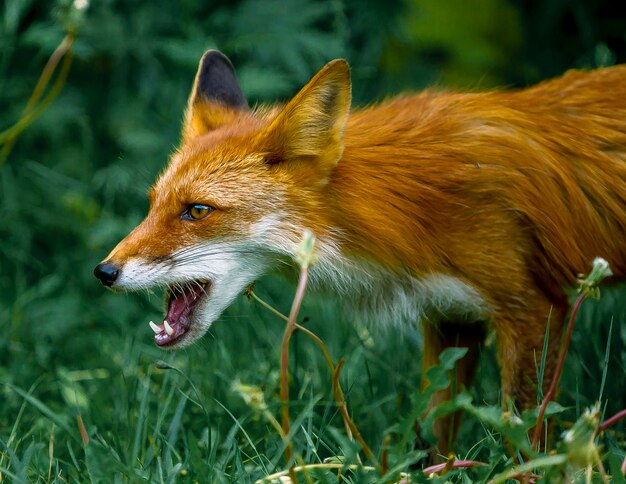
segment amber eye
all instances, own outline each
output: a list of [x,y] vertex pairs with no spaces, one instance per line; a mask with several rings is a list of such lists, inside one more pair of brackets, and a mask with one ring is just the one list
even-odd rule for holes
[[212,207],[207,205],[199,204],[192,204],[181,214],[181,218],[185,220],[200,220],[204,218],[216,209]]

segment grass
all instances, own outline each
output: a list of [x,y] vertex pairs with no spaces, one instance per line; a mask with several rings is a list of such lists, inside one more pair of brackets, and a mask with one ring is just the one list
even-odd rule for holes
[[[166,353],[153,346],[147,321],[159,316],[160,302],[148,296],[128,296],[131,313],[114,311],[120,295],[110,294],[100,308],[99,323],[89,323],[52,344],[44,337],[14,339],[9,347],[10,361],[0,368],[0,470],[3,480],[14,482],[252,482],[288,468],[284,461],[285,443],[269,417],[280,419],[280,356],[284,322],[255,301],[242,298],[197,346],[177,353]],[[322,339],[334,361],[345,360],[340,380],[352,419],[379,460],[384,461],[390,480],[397,480],[400,472],[413,472],[414,480],[426,479],[419,470],[427,465],[424,453],[413,450],[413,417],[419,415],[427,397],[418,393],[421,376],[419,367],[420,339],[417,328],[379,330],[340,315],[339,302],[329,303],[328,297],[307,295],[299,319]],[[602,303],[587,301],[578,320],[558,399],[563,409],[557,416],[559,429],[569,427],[600,398],[599,420],[604,420],[625,407],[624,379],[626,363],[623,288],[603,291]],[[289,368],[290,441],[300,464],[345,463],[341,476],[344,482],[380,482],[380,475],[358,465],[365,459],[359,445],[349,438],[333,397],[332,381],[324,356],[310,339],[296,330],[290,343]],[[514,465],[501,437],[511,431],[501,426],[497,371],[491,345],[486,346],[473,392],[455,404],[468,410],[457,447],[458,458],[485,462],[488,466],[453,470],[443,480],[485,482]],[[619,483],[625,445],[623,420],[597,438],[606,471]],[[283,280],[269,277],[259,282],[254,292],[286,314],[295,289]],[[303,482],[337,482],[337,470],[311,469]],[[564,469],[567,462],[556,462],[554,455],[547,461],[533,461],[534,469]],[[570,465],[570,475],[585,479],[584,465],[578,475]],[[448,366],[456,355],[448,352],[442,363]]]
[[[534,452],[526,431],[534,426],[537,414],[516,415],[501,411],[493,342],[486,344],[474,388],[423,418],[429,393],[419,393],[421,340],[417,326],[380,329],[365,326],[340,310],[341,302],[305,293],[301,283],[287,324],[261,300],[287,314],[293,298],[291,283],[268,276],[257,284],[253,298],[243,298],[223,316],[201,343],[179,353],[166,353],[154,347],[147,321],[159,319],[162,309],[157,297],[102,295],[94,280],[85,276],[95,261],[81,260],[75,265],[84,283],[80,293],[66,294],[64,281],[52,274],[29,286],[19,270],[5,298],[14,304],[0,310],[5,338],[0,345],[0,482],[268,482],[281,476],[311,482],[418,482],[426,480],[427,454],[414,448],[414,422],[418,421],[427,438],[434,414],[463,409],[466,413],[455,456],[438,468],[432,482],[503,482],[517,478],[530,482],[538,472],[548,481],[602,481],[608,475],[616,482],[624,482],[624,409],[626,405],[626,314],[624,286],[605,291],[602,303],[587,301],[578,320],[556,401],[539,409],[557,421],[550,453]],[[441,366],[427,372],[431,390],[447,385],[447,371],[464,352],[451,348],[441,355]],[[41,96],[44,87],[34,92],[30,108]],[[50,67],[52,71],[66,51],[60,51]],[[0,140],[9,152],[14,138]],[[296,325],[297,321],[318,338],[312,338]],[[44,71],[43,86],[51,80],[51,72]],[[536,356],[540,374],[542,354]]]

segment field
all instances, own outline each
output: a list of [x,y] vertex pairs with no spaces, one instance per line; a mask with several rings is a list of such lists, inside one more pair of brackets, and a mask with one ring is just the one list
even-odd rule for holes
[[[626,61],[626,16],[611,10],[611,2],[575,9],[555,0],[542,2],[543,8],[523,9],[523,2],[479,1],[471,9],[459,0],[440,10],[436,1],[412,2],[373,1],[366,10],[357,1],[237,2],[132,3],[45,2],[6,0],[1,28],[0,110],[0,330],[0,482],[251,482],[285,470],[285,444],[273,419],[280,421],[280,354],[285,322],[252,298],[241,297],[197,345],[177,353],[163,352],[154,346],[148,322],[162,317],[162,294],[114,294],[104,290],[92,275],[93,268],[147,211],[145,192],[177,142],[181,117],[198,59],[206,48],[218,47],[230,55],[252,103],[287,98],[330,58],[344,56],[352,62],[356,104],[365,104],[390,94],[435,83],[466,88],[525,85],[575,67],[593,67]],[[326,465],[297,475],[304,482],[398,482],[408,472],[412,483],[426,481],[427,454],[414,447],[414,422],[421,419],[427,395],[421,394],[421,338],[418,326],[368,327],[343,310],[349,301],[307,292],[298,321],[323,340],[335,365],[344,360],[339,379],[350,416],[373,453],[379,470],[347,430],[333,393],[333,379],[321,349],[303,333],[296,330],[290,345],[289,404],[294,465]],[[484,347],[475,386],[455,404],[467,409],[455,459],[485,462],[486,466],[454,469],[433,481],[486,482],[516,466],[515,459],[544,458],[530,467],[556,483],[566,479],[602,481],[602,472],[623,483],[626,431],[624,419],[593,440],[594,421],[580,420],[585,411],[599,401],[599,422],[626,408],[626,286],[602,287],[600,302],[587,298],[578,316],[553,415],[552,455],[522,453],[527,440],[510,415],[502,414],[493,338]],[[286,315],[289,311],[297,280],[270,275],[256,282],[254,293]],[[576,423],[581,440],[569,446],[560,433]],[[44,67],[59,45],[58,65],[47,82]],[[562,22],[577,18],[575,33]],[[444,356],[442,366],[453,363],[452,351]],[[39,96],[35,96],[41,73],[45,82]],[[605,470],[595,460],[596,448]]]

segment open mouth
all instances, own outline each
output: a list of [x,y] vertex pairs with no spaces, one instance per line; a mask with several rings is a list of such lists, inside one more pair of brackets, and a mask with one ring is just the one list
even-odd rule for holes
[[208,281],[203,280],[173,285],[169,287],[166,297],[166,314],[163,322],[159,326],[151,321],[149,324],[155,335],[154,339],[156,345],[163,347],[170,346],[181,340],[191,327],[192,323],[192,316],[194,310],[203,297],[207,295],[210,285]]

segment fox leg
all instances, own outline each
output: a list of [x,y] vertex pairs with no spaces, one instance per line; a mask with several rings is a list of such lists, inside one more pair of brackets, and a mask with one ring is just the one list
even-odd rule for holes
[[[439,354],[445,349],[451,347],[464,347],[468,348],[467,354],[457,362],[451,378],[451,384],[445,389],[434,394],[429,403],[429,409],[444,401],[451,399],[453,395],[470,386],[477,366],[480,352],[480,345],[484,342],[486,331],[484,324],[480,323],[455,323],[447,322],[436,324],[425,322],[422,325],[423,336],[422,375],[431,367],[438,365],[439,361]],[[439,453],[445,455],[450,451],[460,426],[461,416],[460,411],[438,419],[436,419],[433,430],[437,439]],[[426,383],[426,378],[422,378],[422,388]]]
[[541,363],[542,352],[547,329],[548,321],[550,321],[547,352],[543,374],[542,391],[543,396],[548,389],[556,368],[564,324],[567,311],[567,300],[554,303],[545,302],[538,310],[529,311],[514,319],[499,319],[494,324],[496,332],[498,351],[498,358],[501,371],[503,405],[507,407],[513,403],[520,412],[536,406],[537,402],[538,373]]

